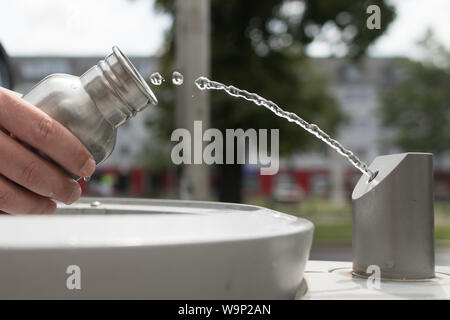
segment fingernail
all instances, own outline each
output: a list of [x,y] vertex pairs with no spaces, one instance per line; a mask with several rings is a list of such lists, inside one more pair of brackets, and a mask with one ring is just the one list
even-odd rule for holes
[[85,162],[85,163],[82,168],[81,171],[82,176],[91,176],[94,172],[96,167],[96,163],[94,159],[90,158]]

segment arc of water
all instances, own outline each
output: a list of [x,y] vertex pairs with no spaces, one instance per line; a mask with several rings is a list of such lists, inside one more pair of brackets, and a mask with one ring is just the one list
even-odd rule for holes
[[194,82],[200,90],[222,90],[232,96],[245,99],[254,103],[259,106],[263,106],[278,116],[295,123],[327,144],[347,159],[355,167],[371,179],[377,174],[372,172],[365,163],[358,158],[353,152],[347,149],[338,141],[332,138],[315,124],[310,124],[295,113],[285,111],[275,103],[260,96],[254,93],[249,92],[230,85],[228,86],[219,82],[213,81],[205,77],[200,77]]

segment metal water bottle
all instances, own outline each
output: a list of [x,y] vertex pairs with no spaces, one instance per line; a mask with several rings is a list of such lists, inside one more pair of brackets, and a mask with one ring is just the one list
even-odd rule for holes
[[97,165],[107,159],[114,149],[116,137],[116,129],[150,104],[156,104],[157,100],[150,88],[128,59],[117,47],[113,47],[113,52],[103,60],[79,77],[66,74],[52,74],[43,79],[29,92],[23,98],[39,108],[70,130],[87,148],[95,160]]

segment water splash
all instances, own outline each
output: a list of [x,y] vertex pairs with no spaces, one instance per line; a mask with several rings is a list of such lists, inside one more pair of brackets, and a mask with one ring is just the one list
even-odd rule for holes
[[180,73],[176,71],[172,73],[172,82],[173,84],[178,86],[183,84],[184,80],[184,76]]
[[151,74],[149,80],[150,78],[150,82],[154,85],[158,85],[157,86],[161,85],[164,80],[165,82],[165,80],[159,72],[155,72]]
[[363,173],[372,178],[375,174],[369,169],[367,165],[358,158],[354,153],[342,146],[342,144],[332,138],[315,124],[311,124],[306,121],[294,113],[283,110],[277,104],[258,95],[238,88],[233,86],[228,86],[218,82],[210,80],[205,77],[200,77],[194,82],[200,90],[222,90],[232,96],[245,99],[254,103],[259,106],[263,106],[278,116],[286,119],[290,122],[294,122],[295,123],[327,144],[350,161],[350,163]]

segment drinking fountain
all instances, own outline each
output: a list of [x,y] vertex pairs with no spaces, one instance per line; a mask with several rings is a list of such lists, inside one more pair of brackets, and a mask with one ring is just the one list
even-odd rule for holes
[[305,269],[305,278],[309,289],[301,298],[306,299],[450,299],[450,266],[435,266],[434,251],[433,169],[433,156],[429,153],[408,153],[378,156],[369,166],[372,176],[362,175],[352,192],[352,240],[353,262],[335,261],[309,261]]
[[358,182],[352,193],[352,221],[353,271],[356,275],[367,276],[368,266],[375,266],[379,267],[382,279],[412,280],[433,278],[435,274],[434,253],[434,221],[433,198],[433,156],[429,153],[403,153],[377,157],[369,167],[371,171],[375,173],[373,178],[363,175]]
[[[377,157],[370,166],[375,178],[362,176],[353,190],[353,262],[331,261],[308,261],[314,225],[307,220],[260,207],[247,205],[195,201],[104,198],[83,198],[71,205],[59,204],[54,216],[0,216],[0,299],[291,299],[450,299],[450,267],[434,265],[432,154],[422,153],[404,153]],[[380,268],[380,288],[374,288],[369,285],[373,279],[372,266]],[[69,286],[73,270],[79,270],[79,289]]]
[[[302,287],[303,273],[308,258],[312,240],[313,224],[307,220],[259,207],[247,205],[192,201],[129,199],[112,198],[83,198],[71,205],[58,204],[57,214],[50,216],[0,216],[0,299],[274,299],[293,299]],[[79,271],[79,289],[71,288],[69,283],[74,269]]]

